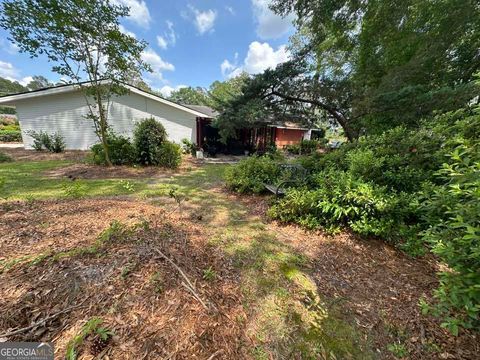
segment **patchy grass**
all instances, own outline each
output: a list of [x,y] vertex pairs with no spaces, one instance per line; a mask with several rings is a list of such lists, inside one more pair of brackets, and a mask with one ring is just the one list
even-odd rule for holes
[[[348,318],[344,317],[337,308],[328,305],[328,299],[322,299],[310,273],[308,259],[280,241],[274,233],[270,232],[261,220],[250,215],[245,205],[234,201],[218,189],[222,186],[225,165],[208,165],[177,175],[160,179],[78,179],[73,182],[44,176],[45,171],[67,166],[71,162],[59,161],[18,162],[13,165],[0,165],[0,177],[6,178],[2,196],[12,199],[43,199],[53,198],[74,199],[103,195],[126,195],[134,201],[141,198],[148,199],[158,206],[176,210],[181,218],[186,214],[202,224],[205,234],[211,234],[210,244],[221,251],[233,264],[240,277],[239,285],[247,318],[235,320],[246,327],[246,332],[254,346],[248,346],[251,356],[256,359],[287,358],[315,359],[322,358],[344,358],[367,359],[373,357],[366,340]],[[113,223],[93,243],[63,251],[51,252],[10,260],[1,264],[4,271],[26,264],[33,265],[50,264],[56,261],[99,254],[109,242],[117,244],[137,230],[148,225],[140,224],[129,227],[119,223]],[[165,285],[161,274],[154,272],[147,280],[151,288],[158,294],[163,293]],[[213,284],[219,276],[214,266],[206,266],[201,271],[203,280]],[[136,264],[129,260],[117,271],[122,281],[127,282]],[[88,333],[82,330],[74,342],[69,344],[67,354],[80,346]]]
[[72,161],[60,160],[49,160],[47,161],[35,161],[29,162],[25,161],[0,164],[0,177],[4,183],[0,190],[0,198],[5,198],[9,200],[34,200],[54,198],[75,198],[101,196],[134,195],[141,197],[168,196],[168,192],[173,186],[177,186],[182,192],[192,198],[196,198],[195,189],[218,185],[221,181],[225,166],[219,165],[207,165],[199,169],[193,169],[182,175],[161,179],[154,180],[146,178],[124,179],[77,179],[73,181],[67,178],[48,177],[43,174],[47,171],[58,169],[72,164]]

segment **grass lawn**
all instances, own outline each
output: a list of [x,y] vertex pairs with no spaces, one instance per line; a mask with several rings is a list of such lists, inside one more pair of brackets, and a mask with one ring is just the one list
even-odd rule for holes
[[[83,354],[94,351],[87,344],[95,341],[102,326],[117,334],[101,350],[113,358],[120,358],[121,351],[144,358],[178,357],[275,359],[392,358],[415,352],[435,359],[439,350],[433,337],[419,345],[409,343],[410,329],[402,324],[403,311],[419,312],[415,307],[416,299],[403,299],[384,313],[375,307],[384,306],[393,295],[385,292],[383,281],[397,278],[408,291],[421,293],[416,287],[432,281],[429,277],[409,284],[409,277],[398,273],[418,264],[400,257],[387,266],[381,264],[382,259],[396,255],[382,245],[367,249],[350,239],[319,239],[305,247],[315,236],[268,223],[257,208],[266,200],[261,198],[243,199],[224,191],[222,178],[226,165],[205,165],[162,176],[139,176],[117,178],[77,178],[73,181],[66,176],[52,176],[55,172],[72,166],[72,160],[42,160],[0,164],[0,179],[4,179],[1,190],[0,219],[0,277],[4,285],[0,287],[0,333],[32,323],[31,312],[38,313],[35,319],[45,317],[69,304],[85,304],[89,310],[72,310],[63,314],[44,332],[36,328],[8,338],[17,341],[32,339],[48,341],[55,337],[57,353],[62,356],[73,349]],[[159,262],[157,251],[163,251],[184,269],[209,309],[204,309],[185,287],[184,281],[165,261]],[[384,273],[368,291],[363,281],[380,266]],[[28,295],[32,293],[46,294],[32,303]],[[359,267],[358,259],[366,254],[372,258],[360,260],[370,268]],[[7,284],[18,284],[24,277],[27,284],[20,285],[13,291]],[[426,273],[422,267],[414,269],[416,273]],[[32,278],[43,279],[36,283],[29,283]],[[22,314],[23,322],[14,322]],[[136,345],[128,342],[136,337]],[[355,258],[345,260],[344,254]]]

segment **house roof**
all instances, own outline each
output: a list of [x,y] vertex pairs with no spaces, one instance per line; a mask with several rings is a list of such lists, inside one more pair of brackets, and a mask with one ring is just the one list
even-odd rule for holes
[[205,114],[209,115],[208,117],[210,118],[214,118],[218,116],[219,114],[216,110],[210,107],[201,105],[193,105],[185,104],[183,105],[193,110],[198,111]]
[[[79,84],[66,84],[25,92],[0,96],[0,104],[9,105],[14,105],[17,101],[40,97],[44,96],[77,91],[82,87],[80,86],[90,83],[88,82],[83,82]],[[173,107],[203,118],[213,118],[211,108],[204,107],[206,112],[203,112],[199,109],[197,109],[170,101],[158,95],[143,90],[131,85],[124,83],[123,85],[127,90],[153,100]]]

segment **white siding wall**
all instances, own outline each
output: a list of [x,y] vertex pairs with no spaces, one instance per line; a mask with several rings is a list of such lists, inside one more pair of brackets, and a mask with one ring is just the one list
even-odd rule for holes
[[[85,116],[88,112],[88,107],[82,94],[78,91],[74,92],[47,96],[17,101],[16,106],[25,148],[32,149],[33,139],[28,135],[28,131],[44,131],[48,133],[58,132],[64,137],[68,149],[78,149],[85,150],[98,141],[91,120],[87,120]],[[134,124],[144,118],[153,116],[164,125],[170,140],[179,143],[183,138],[187,138],[195,142],[196,116],[181,110],[134,93],[132,93],[114,99],[110,105],[109,122],[115,133],[131,137]]]

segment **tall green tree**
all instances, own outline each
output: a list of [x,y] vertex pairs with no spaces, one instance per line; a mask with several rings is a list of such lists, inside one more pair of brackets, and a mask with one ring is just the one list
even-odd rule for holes
[[53,86],[55,84],[50,83],[48,79],[43,76],[39,75],[34,75],[31,81],[27,84],[27,88],[30,90],[36,90]]
[[430,117],[435,113],[456,109],[467,104],[478,95],[478,89],[473,80],[480,67],[480,8],[475,0],[381,0],[368,1],[346,0],[274,0],[271,7],[279,16],[295,13],[298,32],[292,39],[292,60],[254,77],[242,93],[242,98],[232,103],[237,111],[230,111],[224,124],[237,120],[241,124],[245,120],[233,115],[248,112],[249,103],[253,108],[271,112],[298,113],[313,116],[320,111],[325,112],[344,129],[345,134],[351,141],[364,132],[375,133],[401,124],[410,127],[418,126],[420,119]]
[[1,6],[0,26],[10,32],[10,39],[17,44],[21,52],[29,53],[32,57],[45,56],[54,64],[52,70],[75,84],[82,90],[89,108],[88,118],[92,121],[97,135],[104,149],[107,165],[112,165],[109,156],[107,137],[109,129],[108,120],[109,103],[112,96],[125,92],[121,84],[132,78],[132,74],[138,74],[151,68],[141,60],[141,54],[147,44],[121,32],[119,26],[119,19],[129,15],[129,7],[116,5],[107,0],[5,0]]
[[194,105],[202,105],[209,106],[210,104],[207,91],[200,87],[181,87],[180,89],[174,90],[168,98],[170,100],[181,104]]

